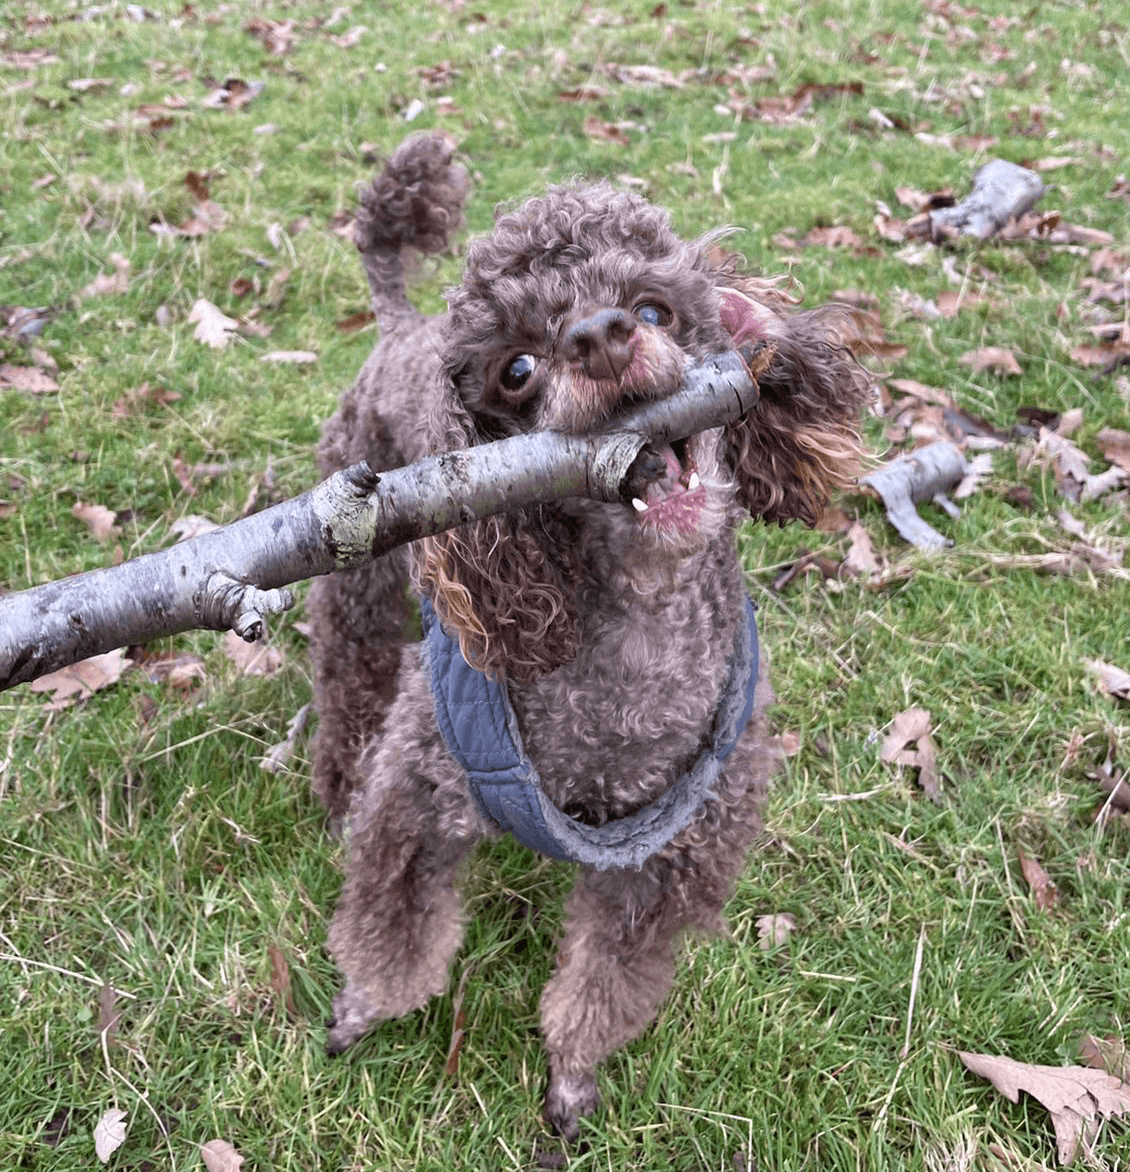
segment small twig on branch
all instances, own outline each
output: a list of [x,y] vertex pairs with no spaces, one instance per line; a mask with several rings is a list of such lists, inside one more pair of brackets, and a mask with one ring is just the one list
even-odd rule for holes
[[196,628],[233,629],[250,642],[260,635],[264,615],[287,609],[294,601],[285,585],[366,562],[401,544],[509,509],[578,495],[614,502],[641,495],[645,484],[661,475],[665,465],[650,447],[730,422],[747,412],[757,401],[757,379],[773,357],[771,344],[721,354],[688,370],[683,389],[669,398],[639,406],[613,420],[603,432],[584,435],[538,432],[425,459],[407,467],[375,473],[364,462],[338,473],[301,496],[169,548],[123,563],[0,597],[0,691],[67,665],[125,645]]

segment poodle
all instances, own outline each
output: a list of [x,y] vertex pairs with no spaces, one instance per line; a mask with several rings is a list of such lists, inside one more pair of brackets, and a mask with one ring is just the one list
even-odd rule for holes
[[[717,245],[723,232],[683,241],[659,207],[607,183],[560,185],[497,216],[493,231],[468,245],[464,275],[441,317],[424,317],[405,296],[406,276],[419,256],[444,250],[460,223],[469,180],[445,137],[424,134],[404,141],[363,196],[355,232],[382,337],[324,432],[318,455],[325,475],[363,459],[379,469],[541,428],[576,433],[601,427],[625,407],[673,394],[691,362],[748,342],[773,346],[756,408],[735,423],[659,447],[647,490],[626,504],[572,498],[472,522],[355,569],[318,579],[310,596],[317,725],[313,784],[332,817],[348,824],[347,876],[327,941],[346,982],[334,1002],[327,1048],[340,1053],[379,1021],[410,1013],[444,990],[463,931],[455,880],[477,841],[507,830],[546,855],[580,861],[555,970],[539,1008],[549,1070],[545,1117],[568,1140],[600,1103],[595,1072],[604,1057],[645,1030],[674,981],[676,943],[689,932],[722,930],[722,911],[753,840],[775,757],[765,721],[771,693],[734,543],[742,518],[815,523],[830,494],[852,482],[861,452],[857,419],[872,389],[830,309],[802,312],[772,281],[749,278]],[[410,583],[420,600],[427,641],[414,643]],[[510,759],[499,767],[494,744],[466,747],[481,737],[505,739]],[[521,773],[522,793],[496,783],[498,770]]]

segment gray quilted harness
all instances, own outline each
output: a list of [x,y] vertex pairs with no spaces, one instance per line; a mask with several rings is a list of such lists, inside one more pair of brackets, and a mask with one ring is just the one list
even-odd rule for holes
[[556,807],[542,790],[536,770],[525,753],[507,687],[467,664],[456,642],[444,630],[429,600],[420,600],[424,635],[424,663],[434,700],[438,724],[449,751],[466,772],[472,794],[482,815],[531,849],[558,860],[580,862],[598,869],[638,867],[695,819],[751,716],[758,671],[758,638],[753,604],[747,600],[726,679],[707,741],[687,771],[658,800],[630,815],[595,827],[579,822]]

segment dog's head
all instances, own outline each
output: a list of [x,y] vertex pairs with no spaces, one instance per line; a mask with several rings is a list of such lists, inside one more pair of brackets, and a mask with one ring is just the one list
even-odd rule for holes
[[714,237],[687,243],[673,232],[667,214],[640,197],[602,185],[558,187],[500,217],[492,233],[470,244],[463,284],[451,293],[439,390],[428,432],[434,451],[451,450],[541,428],[578,433],[596,428],[632,403],[667,397],[680,387],[689,363],[744,342],[770,337],[777,353],[761,381],[761,403],[745,420],[662,448],[666,473],[630,506],[582,501],[511,512],[424,541],[417,574],[471,663],[520,678],[550,670],[573,656],[578,634],[570,597],[577,575],[577,527],[597,526],[604,542],[630,561],[634,551],[674,563],[721,535],[733,522],[735,501],[765,519],[816,521],[830,491],[850,481],[859,449],[855,426],[866,383],[847,350],[818,315],[787,315],[788,299],[769,282],[742,281],[713,247]]

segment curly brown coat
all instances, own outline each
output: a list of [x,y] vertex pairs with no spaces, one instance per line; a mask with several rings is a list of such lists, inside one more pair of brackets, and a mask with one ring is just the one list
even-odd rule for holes
[[[409,572],[474,664],[506,681],[527,752],[553,802],[594,825],[633,812],[665,792],[695,756],[713,717],[743,611],[744,578],[735,550],[735,529],[745,515],[815,523],[830,493],[850,482],[859,459],[858,416],[871,388],[841,340],[833,311],[798,312],[773,283],[740,277],[710,238],[682,241],[662,209],[607,184],[558,186],[498,217],[493,231],[468,247],[465,275],[442,318],[424,318],[407,300],[404,274],[415,253],[441,250],[459,223],[468,180],[445,138],[414,136],[399,147],[364,197],[357,235],[383,336],[324,433],[319,458],[326,474],[365,457],[377,469],[537,428],[584,432],[631,403],[672,394],[690,362],[737,343],[769,337],[777,347],[755,411],[739,422],[663,449],[667,472],[634,507],[578,499],[504,514],[428,539],[369,566],[319,580],[310,596],[318,710],[313,784],[334,816],[349,814],[349,861],[328,943],[345,977],[327,1044],[339,1052],[378,1021],[410,1012],[443,989],[463,932],[455,874],[477,841],[490,834],[440,736],[417,647],[404,644]],[[753,718],[698,819],[637,871],[581,871],[568,905],[558,968],[542,996],[541,1017],[550,1070],[546,1117],[567,1138],[599,1103],[594,1071],[603,1057],[645,1029],[674,980],[674,941],[689,929],[718,930],[722,909],[760,825],[759,813],[774,761],[765,726],[771,688],[762,668]]]

